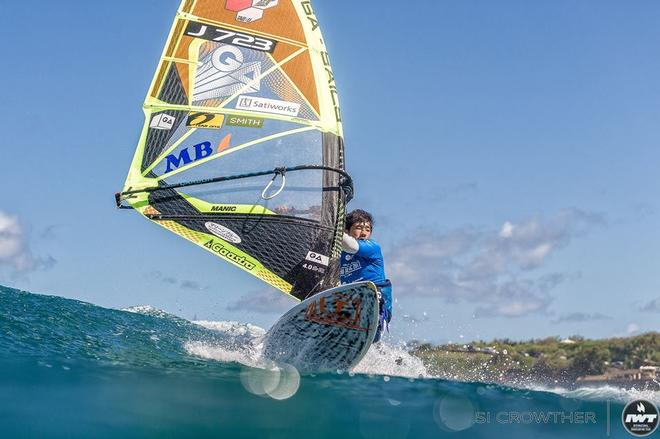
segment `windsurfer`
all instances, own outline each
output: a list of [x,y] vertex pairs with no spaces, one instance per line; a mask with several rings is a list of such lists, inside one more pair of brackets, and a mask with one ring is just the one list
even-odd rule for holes
[[387,328],[392,316],[392,286],[390,281],[386,278],[384,268],[384,260],[380,246],[374,241],[370,239],[374,222],[371,214],[361,209],[355,209],[346,216],[345,229],[342,242],[343,246],[343,251],[341,255],[341,268],[340,277],[343,284],[361,281],[370,281],[374,283],[380,292],[380,308],[379,323],[374,342],[378,342],[382,334],[383,328]]

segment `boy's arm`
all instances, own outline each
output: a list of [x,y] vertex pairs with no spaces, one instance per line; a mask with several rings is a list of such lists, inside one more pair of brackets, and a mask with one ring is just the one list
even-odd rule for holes
[[378,254],[380,250],[379,245],[374,242],[370,240],[358,240],[344,233],[342,240],[342,246],[344,251],[351,254],[356,254],[363,257],[370,258],[375,258]]
[[359,245],[358,241],[354,238],[345,233],[343,234],[342,243],[342,247],[344,251],[348,253],[353,254],[357,253],[359,250]]

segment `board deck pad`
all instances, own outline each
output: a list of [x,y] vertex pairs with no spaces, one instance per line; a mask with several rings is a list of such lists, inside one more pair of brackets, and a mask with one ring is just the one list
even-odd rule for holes
[[304,372],[315,372],[347,370],[356,365],[367,352],[373,341],[378,324],[378,306],[377,289],[372,282],[358,282],[341,286],[321,292],[307,299],[289,311],[275,323],[265,336],[263,352],[264,357],[277,363],[289,364]]

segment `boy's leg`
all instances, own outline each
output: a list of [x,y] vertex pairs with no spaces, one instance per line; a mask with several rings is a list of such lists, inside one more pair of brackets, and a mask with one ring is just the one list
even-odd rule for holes
[[391,318],[389,315],[389,313],[385,307],[383,297],[382,299],[382,295],[379,300],[379,322],[377,330],[374,339],[374,343],[379,342],[381,338],[383,330]]

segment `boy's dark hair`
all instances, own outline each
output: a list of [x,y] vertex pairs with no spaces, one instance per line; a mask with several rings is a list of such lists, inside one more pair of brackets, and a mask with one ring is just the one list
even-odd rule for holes
[[355,224],[363,222],[369,223],[373,229],[374,224],[372,214],[360,209],[356,209],[347,214],[345,221],[345,229],[348,230]]

